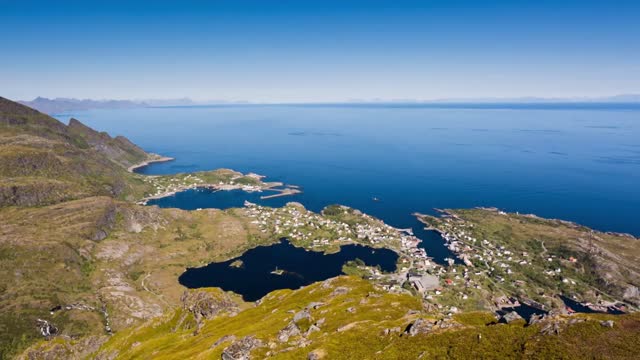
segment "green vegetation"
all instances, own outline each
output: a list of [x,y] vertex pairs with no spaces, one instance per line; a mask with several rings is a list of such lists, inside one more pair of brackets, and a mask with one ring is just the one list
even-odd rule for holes
[[139,176],[127,172],[126,168],[151,156],[122,137],[112,138],[105,134],[96,132],[74,120],[67,126],[52,118],[29,108],[0,97],[0,206],[38,206],[91,196],[101,195],[124,199],[134,199],[141,196],[148,188]]
[[[195,212],[139,206],[98,196],[39,208],[5,208],[0,211],[0,223],[4,224],[0,238],[0,282],[3,295],[0,299],[0,343],[5,354],[12,354],[40,338],[35,323],[38,318],[47,320],[60,329],[62,335],[104,335],[104,321],[101,310],[104,305],[109,309],[110,325],[115,332],[161,314],[179,304],[183,288],[176,279],[188,266],[200,266],[209,262],[229,259],[258,244],[273,241],[259,234],[249,221],[229,212],[209,210]],[[80,303],[94,310],[60,310],[52,316],[49,312],[53,307]],[[95,234],[105,229],[109,232],[103,240],[95,240]],[[175,241],[176,233],[184,234],[182,241]]]
[[329,205],[322,210],[322,215],[331,220],[339,222],[345,223],[351,226],[355,226],[359,224],[369,224],[374,225],[376,222],[376,220],[367,217],[359,211],[355,209],[348,207],[340,205]]
[[[577,359],[586,358],[632,358],[637,350],[634,345],[639,341],[640,317],[636,315],[615,316],[605,315],[584,315],[552,318],[533,326],[524,326],[522,322],[511,324],[496,324],[493,315],[481,312],[458,315],[414,336],[402,333],[420,318],[432,324],[441,319],[422,312],[420,302],[414,297],[407,295],[394,295],[377,289],[366,281],[351,277],[341,277],[321,283],[317,283],[296,291],[280,290],[267,295],[258,306],[248,308],[233,316],[223,314],[203,321],[198,332],[194,333],[195,323],[182,320],[189,317],[185,310],[180,309],[138,327],[122,331],[108,340],[93,356],[115,355],[120,359],[132,359],[154,354],[154,359],[217,359],[233,342],[250,335],[260,340],[263,345],[251,351],[252,358],[297,359],[306,358],[312,351],[320,354],[326,359],[359,359],[364,358],[389,359],[442,358],[458,359],[479,358],[505,359],[520,358],[530,359],[549,358]],[[285,341],[279,336],[291,321],[295,323],[301,334],[289,336]],[[543,329],[550,324],[560,329],[558,335],[545,335]],[[309,316],[294,322],[293,317],[308,308]],[[614,319],[614,328],[604,327],[599,322]],[[317,326],[317,331],[306,332],[313,326]],[[348,289],[336,296],[337,289]],[[44,343],[39,346],[46,347],[50,344]]]
[[[469,209],[465,210],[447,210],[446,215],[440,218],[421,216],[421,220],[437,228],[451,239],[461,255],[469,260],[470,266],[456,265],[449,268],[443,276],[455,279],[447,288],[439,302],[468,310],[472,308],[474,303],[481,303],[486,308],[490,308],[494,298],[502,294],[522,299],[531,299],[550,308],[564,308],[563,304],[555,295],[562,294],[583,301],[606,305],[612,302],[624,302],[627,306],[636,307],[640,305],[637,289],[640,285],[640,250],[637,246],[639,240],[627,235],[598,232],[566,221],[542,219],[531,215],[509,214],[490,209]],[[468,295],[464,302],[459,298],[461,293]],[[459,276],[468,271],[464,281]]]
[[357,260],[349,261],[342,266],[342,272],[347,275],[363,278],[369,277],[371,273],[362,260],[356,259]]

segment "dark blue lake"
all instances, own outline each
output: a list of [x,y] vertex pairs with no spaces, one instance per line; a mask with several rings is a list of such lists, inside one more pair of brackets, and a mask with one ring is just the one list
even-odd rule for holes
[[[346,262],[359,259],[369,266],[379,266],[382,271],[389,272],[395,271],[398,255],[393,251],[386,249],[375,249],[358,245],[350,245],[342,246],[339,252],[328,255],[295,247],[285,240],[273,245],[256,247],[245,252],[242,256],[224,262],[212,263],[204,267],[187,269],[179,278],[179,283],[189,288],[212,287],[219,287],[226,291],[232,291],[243,296],[244,301],[255,301],[272,291],[279,289],[293,289],[342,274],[342,267]],[[239,260],[243,262],[241,266],[232,266]],[[281,275],[272,273],[276,269],[282,271]]]
[[[449,108],[396,104],[389,106],[228,106],[94,110],[58,116],[63,122],[73,115],[96,129],[124,135],[147,150],[174,157],[176,161],[154,165],[141,169],[146,174],[161,174],[213,169],[223,167],[267,175],[269,180],[300,185],[305,192],[295,196],[265,200],[261,204],[278,206],[288,201],[299,201],[311,210],[318,211],[328,204],[339,203],[357,208],[398,227],[413,227],[425,243],[428,253],[438,259],[447,255],[438,237],[425,231],[410,214],[416,212],[432,213],[433,208],[455,208],[488,206],[574,221],[601,230],[624,232],[640,235],[639,207],[640,203],[640,110],[637,106],[603,105],[453,106]],[[161,201],[160,205],[186,208],[239,206],[234,193],[193,192]]]

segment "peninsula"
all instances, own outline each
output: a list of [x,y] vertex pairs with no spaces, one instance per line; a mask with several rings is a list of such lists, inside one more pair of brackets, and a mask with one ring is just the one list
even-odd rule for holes
[[224,191],[239,190],[250,192],[275,191],[279,194],[266,196],[261,197],[267,199],[272,197],[292,195],[302,193],[300,189],[286,186],[281,182],[265,182],[261,180],[265,177],[254,173],[244,174],[228,169],[216,169],[218,170],[196,172],[192,173],[181,173],[172,175],[152,176],[145,176],[142,180],[152,188],[138,203],[144,205],[151,199],[158,199],[173,195],[179,192],[191,189],[208,189],[218,191]]
[[153,163],[167,162],[175,160],[174,158],[170,157],[163,156],[156,154],[150,153],[149,155],[149,159],[146,160],[140,163],[132,165],[126,169],[130,172],[135,172],[135,170],[145,167]]

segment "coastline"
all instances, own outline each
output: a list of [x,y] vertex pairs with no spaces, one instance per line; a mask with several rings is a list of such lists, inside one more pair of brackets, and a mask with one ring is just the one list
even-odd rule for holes
[[[253,192],[274,191],[276,194],[263,197],[268,198],[293,195],[303,192],[297,187],[286,186],[281,182],[266,182],[262,180],[265,176],[252,173],[245,174],[229,169],[218,169],[216,170],[205,171],[190,173],[182,173],[171,175],[145,175],[144,180],[152,184],[155,188],[156,192],[140,199],[137,203],[142,205],[146,205],[148,201],[168,197],[184,191],[196,189],[207,189],[215,191],[226,191],[239,190],[250,193]],[[172,158],[158,156],[158,159],[153,159],[131,167],[130,170],[156,162],[161,162],[175,160]]]
[[150,154],[151,158],[142,162],[138,164],[135,164],[127,168],[127,171],[133,173],[138,169],[149,165],[153,163],[166,162],[175,160],[176,159],[172,157],[168,157],[155,154]]
[[141,199],[137,204],[146,205],[149,200],[155,200],[167,197],[169,197],[181,192],[194,189],[206,189],[218,191],[228,191],[239,190],[247,192],[261,192],[266,190],[273,191],[277,191],[278,193],[273,195],[261,196],[261,199],[267,199],[279,197],[289,196],[301,193],[303,191],[296,189],[273,189],[280,184],[264,183],[259,189],[251,186],[241,185],[221,184],[200,184],[181,187],[175,190],[160,194],[154,195]]

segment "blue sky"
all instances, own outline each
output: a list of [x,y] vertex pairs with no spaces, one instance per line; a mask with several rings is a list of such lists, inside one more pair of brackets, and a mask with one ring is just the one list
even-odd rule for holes
[[36,96],[128,99],[190,97],[196,99],[244,100],[266,102],[295,101],[338,101],[358,99],[419,99],[541,96],[547,97],[602,96],[640,92],[640,1],[562,1],[493,1],[489,0],[409,1],[332,1],[243,0],[215,1],[107,1],[97,4],[87,1],[0,1],[0,96],[16,99],[29,99]]

